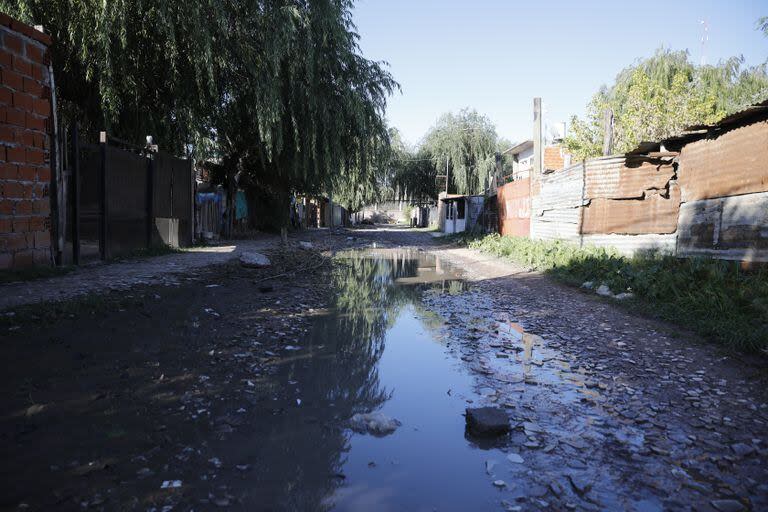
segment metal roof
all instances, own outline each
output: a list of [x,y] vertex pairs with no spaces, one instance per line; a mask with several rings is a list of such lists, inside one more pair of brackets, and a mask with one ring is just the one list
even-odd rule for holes
[[716,123],[708,125],[702,124],[687,127],[683,132],[656,142],[646,141],[640,142],[637,147],[627,153],[627,155],[635,155],[658,151],[661,147],[678,149],[691,142],[707,137],[715,136],[720,132],[742,124],[768,119],[768,99],[742,109],[723,118]]
[[532,140],[526,140],[506,150],[501,153],[502,155],[507,154],[518,154],[532,147],[533,147],[533,143],[534,144]]

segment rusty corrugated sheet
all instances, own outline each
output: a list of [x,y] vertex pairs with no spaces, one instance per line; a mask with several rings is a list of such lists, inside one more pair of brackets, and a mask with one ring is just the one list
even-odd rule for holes
[[520,180],[508,183],[497,189],[497,195],[499,219],[499,226],[501,234],[505,236],[530,236],[530,178]]
[[586,165],[585,182],[585,197],[589,199],[601,198],[612,199],[619,199],[642,198],[646,190],[657,190],[666,188],[667,184],[675,175],[674,167],[670,161],[638,159],[626,159],[622,157],[613,157],[609,158],[589,160]]
[[572,208],[568,209],[550,210],[543,211],[540,215],[532,217],[531,237],[536,239],[551,240],[560,239],[578,243],[580,238],[579,229],[581,215],[579,208]]
[[764,192],[768,191],[768,120],[764,120],[726,132],[716,138],[698,140],[683,147],[680,154],[679,179],[682,190],[682,198],[684,202],[743,194]]
[[671,161],[633,157],[627,158],[621,156],[594,159],[586,162],[585,166],[584,207],[581,230],[582,234],[666,234],[675,232],[680,201],[680,191],[675,180],[675,170]]
[[679,221],[679,231],[677,249],[679,255],[688,256],[708,256],[726,259],[759,262],[768,262],[768,192],[694,201],[681,205]]
[[532,213],[531,236],[538,239],[564,239],[577,242],[579,238],[579,231],[581,215],[580,210],[582,202],[584,171],[584,165],[580,163],[552,173],[543,175],[540,181],[541,191],[539,195],[532,198]]
[[665,197],[661,191],[647,191],[643,199],[618,200],[601,198],[593,199],[585,206],[583,214],[582,234],[636,234],[655,233],[662,234],[675,232],[677,228],[677,220],[680,204],[680,194],[679,187],[671,181],[669,192],[669,197]]

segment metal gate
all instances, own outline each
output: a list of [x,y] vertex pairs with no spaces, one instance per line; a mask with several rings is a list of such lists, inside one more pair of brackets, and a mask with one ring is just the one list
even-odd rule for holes
[[65,248],[61,248],[64,262],[76,264],[97,260],[104,260],[129,254],[141,249],[164,245],[176,247],[190,246],[193,241],[193,197],[195,184],[191,161],[121,141],[102,132],[99,144],[80,144],[77,129],[70,130],[70,149],[64,160],[64,209],[67,213],[63,227]]

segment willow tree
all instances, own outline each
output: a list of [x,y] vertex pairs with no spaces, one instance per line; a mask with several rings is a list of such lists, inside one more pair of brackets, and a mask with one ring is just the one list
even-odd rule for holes
[[106,2],[99,0],[0,0],[0,10],[29,23],[42,25],[54,40],[51,51],[60,109],[65,120],[76,120],[93,136],[96,131],[106,129],[116,136],[132,141],[141,142],[150,133],[162,147],[177,151],[207,135],[211,113],[216,104],[218,71],[221,63],[218,48],[226,34],[227,19],[222,0],[188,0],[183,2],[139,0],[122,0]]
[[217,119],[217,139],[234,167],[246,174],[253,183],[270,192],[279,208],[275,216],[284,229],[288,223],[288,197],[295,192],[306,194],[334,193],[337,188],[352,202],[358,202],[375,192],[375,170],[378,157],[388,144],[388,135],[383,117],[387,99],[397,85],[382,63],[370,61],[361,55],[351,15],[352,2],[348,0],[319,0],[303,2],[240,0],[239,15],[230,21],[231,46],[225,49],[237,57],[227,59],[226,82],[221,98],[222,108]]
[[411,147],[403,141],[397,129],[390,129],[391,151],[388,167],[386,190],[390,199],[405,200],[420,202],[437,198],[437,188],[436,184],[437,170],[431,154],[423,145],[417,149]]
[[457,114],[447,113],[442,115],[426,136],[423,146],[431,155],[438,171],[447,170],[449,175],[449,191],[467,194],[477,193],[481,191],[488,173],[493,171],[497,139],[495,127],[489,119],[474,110],[464,109]]
[[768,98],[768,71],[765,64],[747,67],[742,57],[729,59],[712,66],[697,66],[691,63],[687,52],[659,49],[653,56],[623,70],[610,87],[602,87],[589,102],[586,119],[572,118],[570,134],[565,140],[568,151],[579,158],[587,158],[600,155],[604,130],[603,121],[605,110],[611,109],[614,116],[614,148],[616,152],[626,152],[636,147],[639,142],[658,140],[678,133],[690,125],[714,123],[724,116],[755,102]]

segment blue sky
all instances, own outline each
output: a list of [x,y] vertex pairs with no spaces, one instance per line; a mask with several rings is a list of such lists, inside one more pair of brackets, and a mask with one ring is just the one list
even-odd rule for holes
[[705,56],[710,64],[732,55],[743,55],[749,65],[764,62],[768,56],[768,39],[754,29],[757,18],[768,15],[768,0],[723,0],[616,2],[554,0],[523,2],[508,0],[358,0],[353,16],[361,37],[360,43],[366,58],[389,61],[391,71],[403,88],[391,98],[387,114],[390,124],[399,128],[409,142],[416,143],[443,112],[472,107],[491,118],[501,135],[515,142],[531,137],[532,97],[542,96],[546,122],[568,121],[573,114],[582,115],[586,104],[600,85],[610,83],[618,72],[638,58],[649,56],[660,46],[689,50],[693,61],[700,62],[701,52],[702,19],[707,21],[710,32]]

